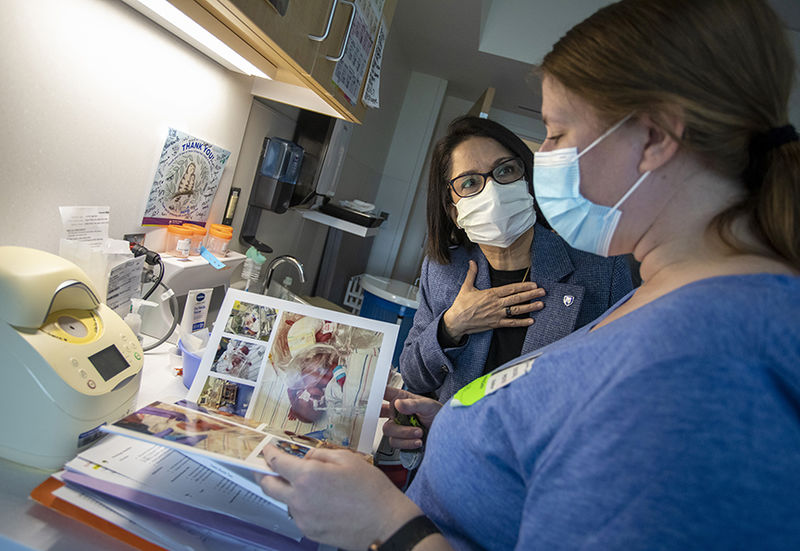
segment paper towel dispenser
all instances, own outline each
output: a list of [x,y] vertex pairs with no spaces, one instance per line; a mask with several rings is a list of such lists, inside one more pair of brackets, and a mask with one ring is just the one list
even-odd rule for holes
[[312,112],[303,110],[299,113],[293,141],[304,149],[304,160],[290,202],[290,206],[307,203],[315,197],[333,197],[337,187],[354,127],[354,123]]
[[272,249],[267,245],[258,241],[255,237],[262,209],[282,214],[288,209],[295,185],[303,163],[304,153],[303,148],[292,142],[278,137],[265,137],[253,183],[241,232],[241,240],[253,246],[265,253],[271,253]]
[[298,115],[295,133],[292,141],[274,137],[265,138],[249,199],[240,239],[244,243],[252,245],[262,252],[271,254],[272,248],[256,239],[261,212],[265,210],[281,214],[292,206],[311,203],[317,197],[317,205],[328,201],[335,193],[349,145],[354,125],[346,121],[301,109]]

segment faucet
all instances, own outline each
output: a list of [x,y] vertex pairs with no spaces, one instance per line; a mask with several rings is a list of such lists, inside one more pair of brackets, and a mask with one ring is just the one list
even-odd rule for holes
[[295,267],[299,275],[301,283],[305,283],[305,278],[303,266],[298,259],[290,255],[282,255],[273,259],[268,266],[267,273],[266,284],[264,288],[264,293],[267,293],[275,270],[280,264],[289,263]]

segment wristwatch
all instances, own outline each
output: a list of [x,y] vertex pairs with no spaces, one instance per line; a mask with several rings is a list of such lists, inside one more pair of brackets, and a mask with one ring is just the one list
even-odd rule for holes
[[384,542],[377,541],[371,544],[367,551],[410,551],[421,541],[429,535],[441,532],[427,516],[420,515],[410,520],[401,527],[391,536]]

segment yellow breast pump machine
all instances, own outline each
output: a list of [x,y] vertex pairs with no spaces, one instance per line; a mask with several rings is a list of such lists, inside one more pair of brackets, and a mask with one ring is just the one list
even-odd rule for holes
[[140,384],[143,355],[141,345],[132,331],[118,315],[97,299],[97,294],[87,275],[74,264],[56,255],[29,248],[5,246],[0,248],[0,371],[4,390],[0,405],[0,457],[38,468],[57,469],[100,436],[99,425],[117,420],[133,410]]

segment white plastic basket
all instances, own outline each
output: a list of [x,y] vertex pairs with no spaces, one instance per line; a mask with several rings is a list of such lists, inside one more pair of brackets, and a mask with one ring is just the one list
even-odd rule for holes
[[361,278],[363,274],[352,277],[349,281],[343,303],[345,307],[350,308],[354,315],[359,315],[363,299],[363,290],[361,286]]

